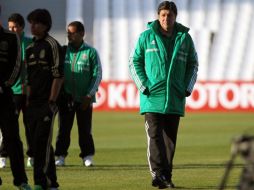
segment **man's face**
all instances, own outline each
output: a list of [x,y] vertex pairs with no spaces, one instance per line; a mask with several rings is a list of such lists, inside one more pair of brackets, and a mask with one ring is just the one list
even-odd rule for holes
[[82,32],[77,32],[77,30],[75,26],[68,26],[67,31],[67,35],[69,43],[75,45],[73,46],[78,45],[83,41],[83,39],[84,33]]
[[9,21],[8,23],[8,27],[10,31],[15,32],[19,35],[21,35],[23,31],[23,29],[19,24],[12,21]]
[[159,22],[162,28],[166,31],[169,31],[167,30],[172,29],[176,20],[176,16],[173,11],[167,10],[161,10],[158,16]]
[[34,34],[34,36],[39,38],[44,36],[46,32],[47,28],[47,26],[41,23],[32,21],[30,23],[30,29],[33,36]]

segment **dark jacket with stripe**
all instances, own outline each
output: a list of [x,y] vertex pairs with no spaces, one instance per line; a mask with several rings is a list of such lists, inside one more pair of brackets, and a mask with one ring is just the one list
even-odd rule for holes
[[52,84],[54,78],[63,78],[63,54],[62,49],[58,42],[54,38],[47,34],[44,38],[37,40],[34,39],[32,44],[29,45],[26,50],[27,74],[28,72],[28,85],[30,88],[29,103],[32,104],[41,105],[48,101],[51,92],[51,88]]
[[20,46],[18,37],[16,34],[4,29],[0,26],[0,87],[3,88],[9,87],[13,85],[16,81],[19,75],[20,70],[21,62]]

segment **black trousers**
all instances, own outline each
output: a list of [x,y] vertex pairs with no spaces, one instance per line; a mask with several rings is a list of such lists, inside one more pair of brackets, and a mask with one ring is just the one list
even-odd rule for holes
[[81,103],[73,102],[69,99],[65,97],[59,101],[59,128],[56,142],[56,146],[55,155],[58,156],[67,156],[68,154],[68,149],[70,145],[71,139],[71,130],[73,126],[75,115],[76,114],[78,130],[79,142],[81,153],[78,155],[82,158],[89,155],[94,155],[95,153],[95,149],[94,142],[92,134],[92,115],[93,109],[91,104],[86,110],[81,109]]
[[27,177],[25,171],[24,164],[23,145],[20,139],[19,130],[18,117],[16,113],[15,115],[15,105],[13,101],[12,94],[12,92],[10,88],[5,88],[3,93],[0,93],[0,126],[3,138],[6,142],[5,147],[6,145],[7,154],[9,155],[10,163],[11,168],[14,179],[14,185],[18,186],[22,183],[27,183]]
[[[23,114],[23,123],[25,128],[25,132],[27,145],[27,150],[26,154],[30,157],[33,157],[31,148],[30,143],[31,145],[31,135],[29,130],[27,126],[25,121],[26,107],[26,95],[20,95],[14,94],[14,96],[13,96],[16,108],[16,114],[18,114],[18,117],[21,110]],[[6,144],[5,139],[3,139],[1,144],[0,147],[0,157],[8,157],[8,156],[5,144]]]
[[149,167],[152,177],[164,175],[166,179],[171,180],[172,175],[173,161],[176,145],[178,128],[180,119],[179,115],[166,114],[150,113],[145,113],[145,127],[147,135],[147,144],[148,142],[147,154]]
[[31,133],[31,147],[33,151],[34,161],[34,173],[33,171],[34,177],[34,183],[37,185],[41,185],[45,190],[49,187],[58,187],[57,179],[55,162],[54,155],[54,151],[52,145],[53,130],[55,113],[52,112],[49,107],[47,102],[40,105],[29,105],[27,109],[26,120],[27,125]]

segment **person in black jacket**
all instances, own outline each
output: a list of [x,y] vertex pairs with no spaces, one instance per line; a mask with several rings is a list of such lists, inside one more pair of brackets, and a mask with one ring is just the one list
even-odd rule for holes
[[[30,134],[29,130],[28,130],[25,122],[26,106],[26,64],[24,60],[25,56],[25,50],[28,45],[32,42],[31,38],[26,36],[24,32],[25,23],[24,19],[22,15],[18,13],[14,13],[9,16],[8,21],[8,26],[9,30],[18,34],[20,40],[21,52],[21,67],[19,76],[16,83],[12,86],[13,96],[16,107],[16,112],[17,112],[19,116],[21,111],[22,111],[23,119],[23,125],[25,129],[25,133],[27,145],[27,151],[26,153],[28,157],[27,162],[27,166],[30,167],[33,165],[33,158],[32,151],[30,145]],[[5,145],[5,140],[3,139],[1,144],[0,145],[0,168],[4,168],[6,165],[6,161],[8,156]]]
[[0,127],[2,134],[3,138],[5,139],[7,152],[9,156],[10,160],[10,164],[12,172],[14,179],[14,185],[23,190],[31,190],[30,186],[28,185],[28,181],[27,176],[25,172],[24,164],[23,145],[20,138],[19,132],[19,128],[18,117],[15,113],[15,105],[13,101],[13,95],[11,87],[16,81],[18,77],[20,70],[21,61],[20,60],[20,47],[19,40],[17,35],[6,30],[0,25],[0,106]]
[[36,9],[27,15],[27,19],[29,22],[32,35],[34,36],[33,43],[26,48],[26,58],[28,78],[28,91],[27,95],[28,99],[27,104],[27,125],[31,133],[32,138],[31,142],[34,158],[34,180],[35,186],[34,190],[57,189],[59,185],[57,181],[54,153],[52,145],[53,124],[55,115],[57,110],[56,101],[63,82],[63,54],[62,49],[58,42],[48,34],[52,24],[51,14],[45,9]]

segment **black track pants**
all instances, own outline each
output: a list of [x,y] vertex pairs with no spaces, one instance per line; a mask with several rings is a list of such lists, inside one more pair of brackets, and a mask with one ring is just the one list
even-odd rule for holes
[[163,175],[170,180],[172,176],[173,160],[176,146],[177,134],[180,119],[179,115],[150,113],[145,113],[145,127],[147,135],[147,141],[148,145],[147,150],[148,163],[152,177],[159,175]]

